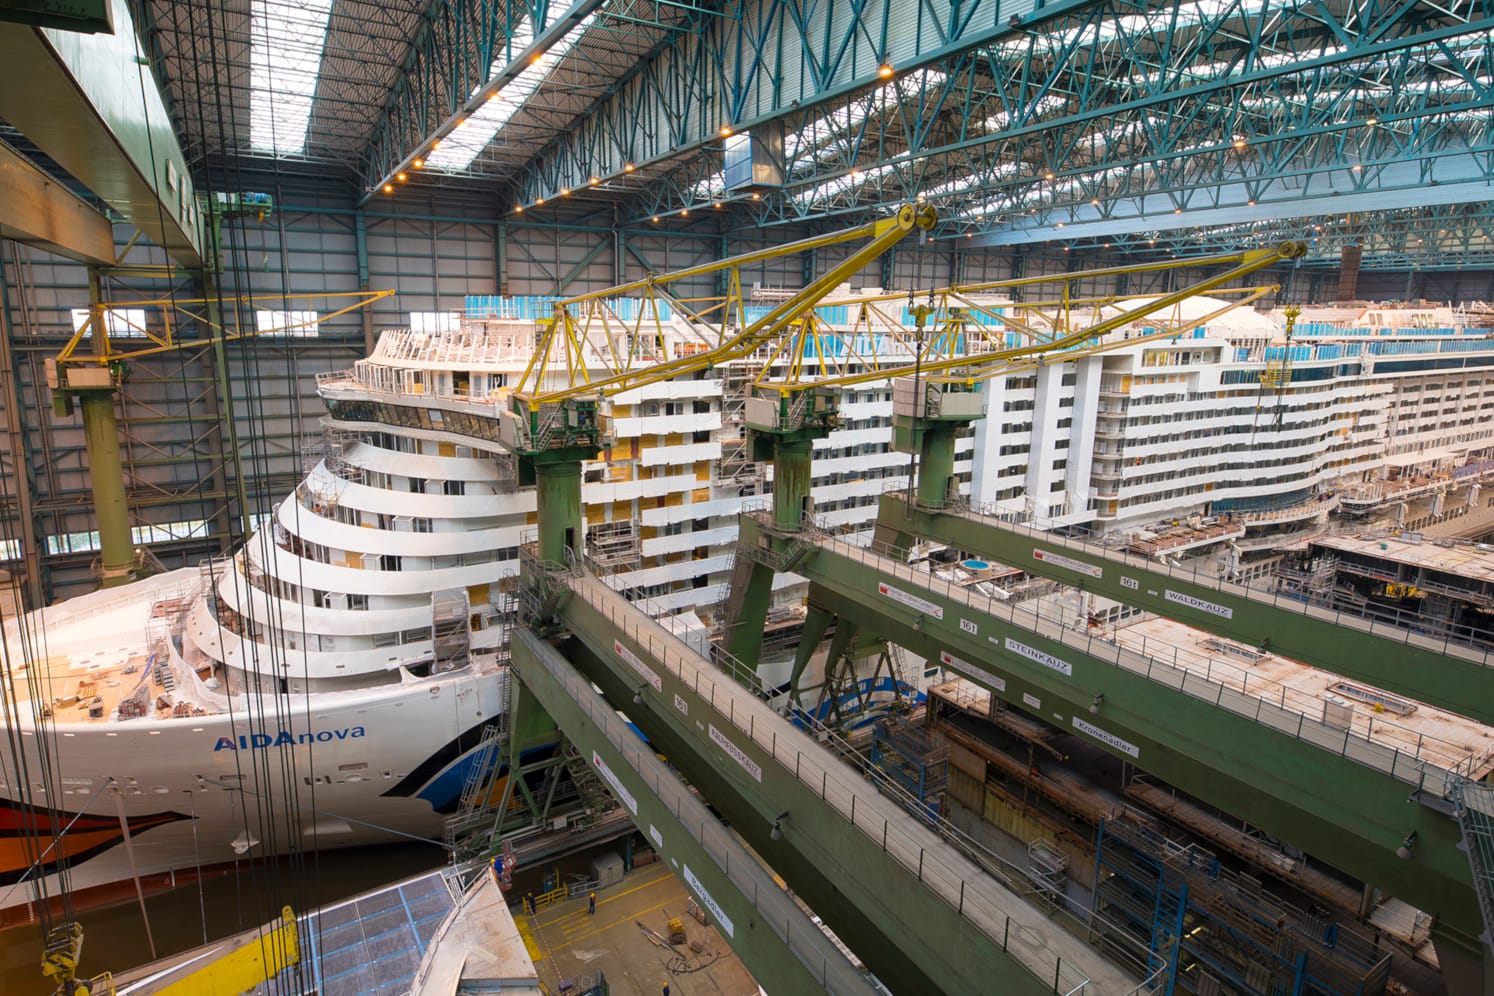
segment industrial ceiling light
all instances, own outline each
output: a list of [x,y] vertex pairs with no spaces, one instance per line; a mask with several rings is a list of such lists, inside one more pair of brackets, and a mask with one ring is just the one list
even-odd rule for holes
[[567,187],[563,187],[561,190],[561,194],[563,197],[567,197],[571,195],[571,190]]
[[1412,860],[1414,857],[1414,849],[1418,836],[1417,831],[1414,830],[1405,836],[1401,844],[1396,850],[1396,856],[1402,860]]
[[1377,126],[1379,124],[1379,120],[1376,116],[1372,115],[1366,119],[1366,124],[1371,127]]
[[631,174],[635,169],[635,165],[631,162],[625,163],[624,171]]
[[396,174],[396,180],[399,182],[404,182],[408,179],[408,175],[404,172],[400,172]]
[[1099,715],[1103,705],[1105,696],[1103,692],[1096,694],[1093,698],[1091,703],[1088,708],[1089,713],[1093,715]]
[[542,205],[546,202],[544,197],[538,197],[536,201],[536,205]]
[[1055,179],[1055,174],[1051,171],[1046,171],[1044,175],[1045,180],[1051,181]]
[[393,185],[389,183],[385,183],[383,186],[383,192],[388,194],[393,192]]
[[688,217],[689,211],[688,209],[684,209],[680,212],[682,217]]
[[589,183],[591,186],[595,186],[599,185],[600,181],[599,177],[594,175],[589,178]]
[[640,686],[633,692],[632,701],[634,705],[643,705],[643,694],[645,686]]
[[761,199],[761,194],[755,191],[752,195],[752,200],[756,201]]
[[1233,147],[1238,150],[1246,148],[1247,142],[1244,136],[1238,135],[1233,136]]
[[893,66],[888,62],[883,62],[879,67],[878,72],[878,76],[884,80],[892,78],[895,71]]
[[656,224],[659,223],[660,219],[658,215],[652,216],[652,222]]
[[733,131],[730,125],[722,125],[719,130],[720,136],[724,138],[732,136]]
[[786,811],[774,819],[769,837],[774,841],[781,841],[784,837],[781,825],[782,821],[788,819],[789,813]]
[[522,213],[524,210],[524,206],[521,204],[516,206],[515,211],[517,213]]
[[424,165],[424,160],[420,158],[416,158],[412,164],[414,168],[418,170],[423,169]]

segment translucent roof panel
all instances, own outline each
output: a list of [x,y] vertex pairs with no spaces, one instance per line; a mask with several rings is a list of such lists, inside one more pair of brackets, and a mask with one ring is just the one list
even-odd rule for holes
[[280,154],[299,155],[305,151],[310,115],[326,39],[332,0],[251,0],[251,65],[250,144],[253,149]]
[[[595,18],[594,13],[581,20],[578,24],[452,131],[426,159],[427,168],[457,172],[466,169],[527,100],[536,92],[553,67],[560,62],[590,26]],[[517,53],[528,47],[534,39],[532,21],[527,19],[514,30],[510,52]],[[510,56],[505,52],[490,66],[489,77],[497,76],[508,63]]]

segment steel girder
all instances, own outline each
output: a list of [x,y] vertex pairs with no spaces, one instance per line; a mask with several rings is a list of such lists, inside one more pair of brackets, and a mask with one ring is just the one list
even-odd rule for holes
[[[264,156],[250,147],[251,3],[247,0],[137,0],[142,32],[188,160],[195,165],[215,156]],[[332,5],[304,154],[288,158],[301,162],[336,163],[351,169],[364,149],[421,19],[424,0],[392,0],[382,3],[348,0]]]
[[1362,249],[1361,267],[1366,269],[1431,270],[1494,268],[1494,208],[1486,201],[1481,202],[1297,217],[1276,217],[1167,231],[1134,231],[1106,237],[1062,240],[1063,251],[1102,249],[1118,251],[1186,255],[1247,245],[1267,245],[1294,238],[1306,239],[1310,254],[1301,261],[1305,266],[1338,267],[1341,248],[1354,244]]
[[375,127],[359,167],[366,196],[428,152],[432,142],[447,135],[558,42],[575,32],[576,44],[550,70],[534,94],[527,95],[496,137],[464,172],[489,173],[518,167],[552,135],[566,127],[651,53],[661,39],[693,26],[710,12],[671,0],[590,0],[552,3],[547,0],[433,0]]
[[[679,167],[632,200],[630,214],[641,220],[732,199],[722,189],[714,130],[780,117],[786,134],[786,188],[751,205],[759,225],[859,212],[922,194],[940,204],[945,236],[971,235],[975,244],[1008,244],[1075,235],[1058,227],[1087,229],[1097,237],[1227,220],[1201,212],[1237,211],[1239,218],[1345,210],[1347,196],[1378,207],[1425,205],[1429,186],[1446,203],[1482,200],[1494,170],[1490,129],[1493,4],[1472,0],[1447,7],[1334,2],[1273,6],[1254,0],[1218,0],[1145,11],[1119,1],[1074,5],[1016,32],[988,8],[922,6],[898,60],[887,34],[888,5],[842,0],[807,16],[798,4],[759,4],[667,48],[528,165],[518,198],[526,203],[631,163],[679,156]],[[878,41],[901,74],[889,85],[874,82]]]

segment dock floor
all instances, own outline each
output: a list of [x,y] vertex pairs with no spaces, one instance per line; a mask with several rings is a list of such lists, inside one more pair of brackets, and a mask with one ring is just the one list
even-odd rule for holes
[[[666,864],[653,863],[633,869],[621,882],[597,892],[596,914],[588,914],[585,897],[540,909],[535,917],[525,916],[521,906],[514,907],[515,922],[541,978],[551,992],[561,992],[565,981],[604,971],[610,992],[624,996],[660,996],[667,981],[673,996],[717,994],[724,996],[753,996],[759,987],[737,956],[712,927],[704,926],[685,914],[688,892]],[[675,916],[683,919],[688,943],[666,949],[654,944],[639,926],[640,922],[661,937],[667,937],[667,921]],[[698,941],[702,950],[697,954],[689,945]]]

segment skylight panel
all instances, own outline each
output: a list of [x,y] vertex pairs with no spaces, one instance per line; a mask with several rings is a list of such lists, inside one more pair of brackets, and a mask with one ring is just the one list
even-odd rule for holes
[[[455,128],[425,160],[426,168],[450,171],[464,170],[493,139],[497,133],[538,89],[555,65],[559,63],[591,25],[596,15],[587,16],[478,109]],[[515,31],[509,51],[516,53],[528,48],[534,40],[532,20],[527,19]],[[510,56],[506,53],[494,61],[488,73],[489,78],[498,75],[508,63]]]
[[251,0],[251,71],[250,144],[253,149],[280,154],[301,154],[305,150],[309,121],[333,0]]

